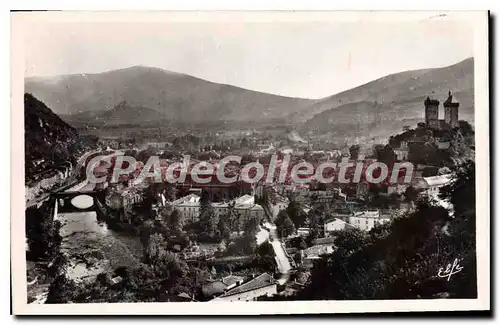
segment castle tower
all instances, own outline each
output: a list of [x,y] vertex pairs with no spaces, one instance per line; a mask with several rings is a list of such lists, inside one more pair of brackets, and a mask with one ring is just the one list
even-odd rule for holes
[[458,127],[459,126],[458,121],[458,115],[459,103],[454,103],[451,91],[449,91],[448,98],[443,104],[445,113],[445,123],[447,123],[452,128]]
[[424,100],[425,110],[425,119],[426,127],[436,129],[440,128],[439,127],[439,120],[438,116],[439,110],[439,102],[438,100],[434,100],[427,97],[425,101]]

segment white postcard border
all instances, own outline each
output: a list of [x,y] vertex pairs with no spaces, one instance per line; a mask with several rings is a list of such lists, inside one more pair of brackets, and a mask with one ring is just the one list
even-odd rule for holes
[[[392,12],[344,12],[59,12],[13,13],[11,24],[11,106],[11,244],[13,313],[17,315],[27,315],[58,314],[62,315],[85,314],[102,314],[203,315],[280,314],[329,313],[429,311],[476,310],[488,310],[490,306],[490,233],[489,144],[488,13],[484,11],[436,12],[426,11],[410,12],[406,11]],[[24,78],[23,32],[29,32],[29,23],[33,21],[96,21],[100,20],[113,21],[167,21],[255,21],[360,21],[424,21],[428,19],[456,20],[474,27],[475,109],[476,153],[476,202],[477,228],[476,233],[477,243],[478,299],[389,300],[254,302],[120,303],[92,304],[62,304],[58,305],[42,304],[27,304],[24,221],[24,147],[23,106]]]

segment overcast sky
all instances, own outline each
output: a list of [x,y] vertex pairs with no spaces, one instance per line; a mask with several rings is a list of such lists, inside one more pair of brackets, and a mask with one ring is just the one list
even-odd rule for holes
[[46,23],[33,25],[27,33],[25,40],[26,76],[41,76],[74,73],[94,73],[137,65],[151,66],[188,74],[211,81],[230,84],[254,90],[295,97],[318,98],[328,96],[391,73],[412,69],[438,67],[450,65],[472,56],[473,50],[472,30],[465,25],[446,21],[429,21],[416,23],[295,23],[162,23]]

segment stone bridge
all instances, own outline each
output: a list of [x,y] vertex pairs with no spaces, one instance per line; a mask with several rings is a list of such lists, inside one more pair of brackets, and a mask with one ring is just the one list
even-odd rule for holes
[[104,213],[103,209],[104,195],[105,197],[104,191],[99,191],[94,190],[90,191],[70,191],[53,193],[51,196],[56,202],[56,210],[55,214],[61,213],[84,212],[94,211],[100,213]]

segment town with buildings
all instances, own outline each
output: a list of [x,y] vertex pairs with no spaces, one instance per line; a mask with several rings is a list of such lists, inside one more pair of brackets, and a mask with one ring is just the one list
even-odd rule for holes
[[[239,143],[206,144],[203,148],[192,149],[192,144],[176,145],[167,142],[150,144],[143,150],[120,145],[116,140],[100,140],[101,151],[112,155],[112,164],[120,154],[133,156],[138,162],[136,170],[126,175],[121,175],[117,183],[111,182],[114,165],[106,167],[99,165],[93,171],[95,175],[107,177],[105,183],[93,184],[85,180],[85,165],[95,154],[85,156],[75,176],[72,166],[54,168],[26,186],[26,202],[44,201],[38,193],[67,184],[66,180],[77,178],[81,184],[68,192],[93,195],[100,200],[97,218],[115,232],[125,233],[142,247],[138,256],[153,270],[157,267],[168,268],[170,281],[186,281],[190,284],[170,284],[170,289],[164,291],[160,301],[249,301],[292,297],[308,285],[314,265],[338,249],[336,244],[339,234],[354,233],[369,233],[414,212],[420,200],[431,200],[449,211],[453,211],[452,203],[439,197],[440,189],[450,185],[454,179],[453,166],[467,155],[474,156],[474,134],[467,127],[467,123],[458,119],[459,103],[454,102],[450,91],[444,103],[445,117],[439,120],[439,100],[427,97],[423,103],[425,120],[413,128],[405,127],[401,133],[390,137],[385,144],[372,145],[371,151],[356,144],[329,150],[312,141],[296,140],[297,134],[276,140],[259,139],[257,133],[243,138]],[[225,176],[236,176],[237,181],[229,184],[221,183],[215,176],[208,182],[198,183],[188,174],[184,182],[171,184],[167,182],[157,183],[151,177],[142,179],[138,177],[149,156],[159,155],[162,175],[169,165],[181,162],[184,154],[191,154],[196,157],[191,163],[206,161],[217,166],[221,158],[230,154],[239,155],[243,154],[246,163],[257,161],[267,167],[272,155],[277,155],[279,166],[285,154],[291,156],[290,166],[306,161],[316,164],[323,162],[339,162],[344,159],[357,163],[363,153],[363,163],[383,162],[390,166],[397,162],[410,162],[415,166],[409,183],[401,175],[396,183],[386,182],[372,184],[362,177],[360,182],[347,184],[334,181],[326,184],[313,181],[306,183],[295,183],[289,178],[284,183],[270,182],[247,183],[238,177],[243,165],[226,165]],[[107,280],[95,280],[115,291],[130,274],[131,270],[118,272],[114,270]],[[57,208],[62,209],[63,198],[50,211],[57,220]],[[347,169],[346,178],[353,178],[354,168]],[[132,267],[118,263],[122,269]],[[83,299],[81,295],[70,299]]]

